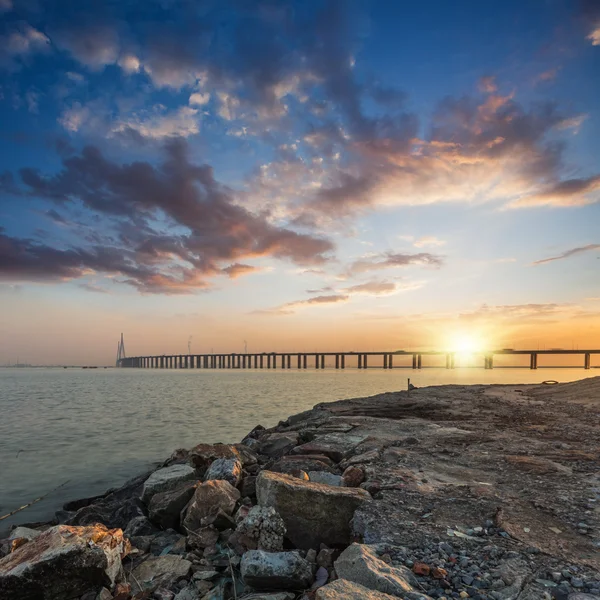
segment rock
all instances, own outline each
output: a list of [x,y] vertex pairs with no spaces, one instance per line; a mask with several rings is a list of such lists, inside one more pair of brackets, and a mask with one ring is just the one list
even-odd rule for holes
[[86,527],[78,527],[59,525],[49,529],[0,560],[0,598],[59,600],[76,597],[93,588],[99,589],[103,586],[112,588],[116,577],[121,569],[121,560],[129,550],[129,545],[121,530],[110,530],[102,525]]
[[194,469],[188,465],[176,464],[171,466],[159,469],[151,474],[145,482],[143,488],[141,498],[144,503],[148,504],[154,494],[172,489],[178,486],[182,482],[197,479],[196,474]]
[[113,600],[113,594],[107,588],[103,587],[100,591],[95,597],[95,600]]
[[[299,470],[307,472],[314,471],[324,471],[336,474],[336,470],[329,458],[323,457],[318,458],[314,457],[301,455],[299,456],[290,455],[282,458],[273,464],[268,470],[281,473],[289,474],[293,474]],[[320,459],[325,458],[327,462]]]
[[186,546],[186,537],[171,529],[164,531],[162,531],[150,537],[150,541],[149,552],[154,555],[157,556],[169,553],[172,554],[184,554]]
[[308,471],[309,480],[316,483],[333,486],[342,486],[342,477],[339,475],[329,473],[325,471]]
[[283,433],[274,433],[270,434],[261,440],[261,444],[259,448],[259,452],[272,458],[279,458],[288,453],[298,444],[299,436],[297,432],[285,432]]
[[317,555],[316,560],[317,565],[321,567],[330,568],[333,566],[334,558],[340,553],[339,550],[327,548],[322,548]]
[[317,548],[321,542],[329,546],[348,544],[351,540],[351,529],[350,522],[357,507],[370,500],[369,493],[360,489],[326,486],[293,478],[287,475],[264,471],[257,477],[257,497],[259,505],[273,507],[284,521],[287,531],[287,537],[298,548]]
[[391,567],[378,558],[373,550],[368,546],[355,543],[346,549],[334,563],[335,570],[339,578],[348,580],[374,590],[403,598],[406,593],[414,591],[413,586],[417,584],[415,576],[405,567]]
[[287,592],[269,593],[259,593],[261,592],[243,596],[240,600],[294,600],[295,594]]
[[394,600],[395,597],[381,592],[371,590],[363,586],[344,579],[338,579],[318,589],[315,595],[315,600]]
[[238,532],[255,542],[255,548],[269,552],[278,552],[283,550],[283,538],[286,532],[285,524],[273,507],[266,507],[254,506],[237,527]]
[[171,584],[187,576],[193,563],[177,555],[166,554],[168,555],[149,558],[137,566],[132,572],[132,590],[134,594],[144,591],[146,589],[157,586],[167,587]]
[[222,458],[213,461],[205,474],[205,480],[224,480],[229,482],[234,487],[238,486],[242,477],[242,463],[237,459],[233,458],[233,459]]
[[131,593],[131,585],[127,583],[119,583],[115,586],[113,598],[115,600],[129,600]]
[[355,466],[350,466],[346,468],[342,476],[343,485],[346,487],[359,487],[361,483],[363,483],[365,479],[365,475],[363,470],[359,467]]
[[313,579],[312,566],[296,551],[271,553],[258,550],[250,550],[243,555],[241,562],[241,574],[245,583],[253,587],[268,589],[304,589],[310,586]]
[[234,450],[238,453],[238,458],[244,468],[247,468],[257,464],[258,462],[258,457],[256,451],[243,443],[233,444]]
[[240,459],[240,455],[234,446],[226,444],[199,444],[190,450],[189,459],[190,463],[198,470],[199,474],[203,476],[210,465],[216,460],[220,458],[233,459]]
[[43,532],[33,529],[26,527],[20,526],[15,528],[11,531],[8,540],[14,540],[19,538],[23,538],[29,540],[35,539],[37,537]]
[[144,516],[139,516],[132,519],[128,524],[124,531],[124,535],[128,538],[140,536],[148,536],[157,533],[157,528]]
[[200,600],[200,595],[196,589],[196,588],[189,584],[188,586],[179,591],[175,596],[174,600]]
[[242,498],[251,497],[256,496],[256,482],[257,476],[247,476],[243,478],[243,480],[240,489],[241,494]]
[[191,499],[199,482],[200,481],[191,480],[181,482],[173,489],[157,493],[153,495],[148,506],[149,517],[155,523],[165,529],[171,528],[176,530],[180,524],[180,515],[182,511]]
[[568,595],[568,600],[598,600],[599,596],[580,592],[576,592]]
[[378,459],[380,454],[379,450],[375,449],[363,453],[358,455],[353,456],[341,462],[340,465],[341,468],[346,469],[350,466],[367,463],[373,462]]
[[342,433],[332,433],[318,436],[312,441],[297,447],[293,450],[293,454],[322,454],[330,458],[337,463],[348,457],[354,452],[355,448],[365,440],[367,436],[360,436]]
[[203,525],[202,520],[221,509],[226,515],[231,515],[235,507],[236,503],[240,498],[240,492],[229,483],[223,480],[211,480],[197,485],[193,496],[188,505],[184,510],[184,516],[182,520],[182,525],[185,529],[193,531],[197,529]]
[[214,526],[210,525],[188,533],[187,543],[190,549],[196,549],[200,548],[202,549],[215,545],[219,538],[219,531]]

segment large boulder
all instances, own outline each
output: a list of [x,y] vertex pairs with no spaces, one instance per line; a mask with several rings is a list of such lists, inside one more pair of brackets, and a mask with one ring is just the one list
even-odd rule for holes
[[315,596],[315,600],[395,600],[394,596],[371,590],[363,586],[344,579],[339,579],[322,587],[317,590]]
[[280,459],[268,468],[270,471],[289,474],[293,474],[300,470],[307,472],[314,471],[322,471],[332,473],[337,473],[332,461],[326,457],[315,457],[303,455],[288,455]]
[[297,548],[318,548],[322,542],[328,546],[349,544],[351,540],[351,527],[350,522],[356,509],[371,498],[365,490],[324,485],[301,480],[284,474],[262,471],[257,478],[257,497],[259,505],[273,507],[283,519],[287,530],[287,537]]
[[293,454],[325,455],[335,462],[338,463],[352,455],[354,453],[357,446],[367,439],[367,436],[360,436],[343,433],[328,433],[330,434],[320,435],[310,442],[304,444],[293,449]]
[[416,591],[413,586],[417,585],[416,578],[410,570],[402,566],[393,568],[379,558],[370,546],[355,543],[344,550],[334,564],[335,569],[339,578],[348,580],[361,585],[369,589],[404,598],[407,593]]
[[165,529],[178,529],[180,522],[180,516],[181,512],[192,498],[199,481],[191,480],[181,482],[173,489],[158,493],[153,495],[148,506],[150,520]]
[[253,506],[246,516],[239,524],[237,528],[238,533],[252,541],[257,549],[272,552],[283,551],[283,541],[286,530],[285,525],[282,519],[272,507],[267,507]]
[[100,524],[89,527],[79,527],[60,525],[51,528],[21,546],[0,561],[0,598],[27,600],[65,600],[77,597],[90,590],[98,590],[103,586],[111,589],[121,568],[121,560],[129,550],[129,544],[120,529],[110,530]]
[[261,589],[303,589],[309,587],[313,580],[312,566],[297,551],[272,553],[259,550],[250,550],[243,555],[241,562],[241,572],[244,582],[250,586]]
[[298,444],[299,438],[299,434],[296,432],[284,432],[280,433],[274,433],[270,434],[261,440],[259,452],[272,458],[279,458],[288,453]]
[[148,504],[154,494],[172,489],[178,486],[182,482],[197,479],[196,473],[194,469],[188,465],[180,464],[176,464],[171,466],[159,469],[151,474],[144,483],[141,499],[144,503]]
[[333,486],[342,486],[342,476],[334,474],[324,471],[308,471],[309,481],[316,483]]
[[205,480],[224,480],[229,482],[233,487],[237,487],[241,481],[242,477],[242,463],[237,459],[233,458],[229,459],[225,458],[221,458],[212,462],[205,474]]
[[207,444],[203,443],[196,446],[190,450],[189,457],[190,464],[198,470],[202,476],[211,464],[216,460],[220,458],[233,459],[240,459],[240,454],[234,446],[227,444]]
[[192,564],[191,562],[178,555],[167,554],[163,556],[152,557],[139,564],[132,572],[132,592],[135,594],[157,586],[167,586],[184,578],[189,574]]
[[211,480],[197,485],[193,496],[184,512],[182,521],[182,525],[186,530],[194,531],[203,526],[202,520],[220,511],[226,515],[231,515],[237,502],[240,498],[240,492],[229,483],[223,480]]

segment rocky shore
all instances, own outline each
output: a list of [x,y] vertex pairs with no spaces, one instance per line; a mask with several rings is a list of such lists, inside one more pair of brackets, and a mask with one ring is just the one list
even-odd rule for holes
[[289,600],[390,599],[600,600],[600,377],[567,384],[530,386],[439,386],[318,405],[269,429],[257,425],[240,444],[201,444],[189,450],[177,450],[164,464],[101,496],[68,502],[52,522],[15,527],[8,538],[0,541],[0,600],[146,600]]

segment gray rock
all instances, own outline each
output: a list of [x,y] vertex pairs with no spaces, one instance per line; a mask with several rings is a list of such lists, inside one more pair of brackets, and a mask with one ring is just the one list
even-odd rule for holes
[[182,482],[194,479],[196,479],[196,474],[194,469],[188,465],[180,464],[176,464],[171,466],[160,469],[152,473],[144,483],[141,499],[144,503],[148,504],[154,494],[172,489]]
[[199,592],[193,586],[189,585],[178,592],[175,596],[174,600],[199,600],[200,596]]
[[278,552],[283,550],[283,540],[286,530],[283,520],[272,507],[266,507],[254,506],[237,527],[239,534],[246,536],[250,539],[255,542],[257,549],[272,552]]
[[259,505],[273,507],[283,519],[287,530],[287,536],[296,547],[305,549],[319,547],[320,542],[329,545],[348,544],[351,540],[351,529],[350,522],[357,507],[371,500],[370,495],[366,491],[359,489],[327,486],[302,480],[282,474],[262,470],[257,479],[257,497]]
[[346,549],[334,563],[335,570],[339,578],[348,580],[361,585],[369,589],[376,590],[383,593],[404,597],[406,593],[417,591],[413,589],[417,582],[412,572],[405,567],[392,567],[380,560],[370,546],[354,543]]
[[289,474],[293,474],[300,470],[307,472],[312,471],[326,471],[332,473],[338,473],[331,460],[326,457],[315,457],[300,455],[289,455],[283,457],[273,464],[268,470],[281,473]]
[[19,526],[11,531],[8,539],[12,540],[20,538],[31,540],[39,536],[42,532],[38,530],[33,529],[26,527]]
[[196,488],[193,496],[185,510],[181,525],[188,530],[194,531],[203,525],[202,520],[219,511],[220,510],[227,515],[231,515],[235,507],[236,503],[240,498],[240,492],[229,483],[223,480],[212,480],[199,484]]
[[229,459],[225,458],[220,458],[212,462],[205,475],[205,480],[224,480],[229,482],[234,487],[238,486],[242,477],[242,463],[237,459],[233,458]]
[[305,589],[311,585],[313,578],[312,566],[296,551],[271,553],[258,550],[250,550],[243,555],[241,562],[241,574],[245,583],[253,587],[268,589]]
[[573,593],[568,596],[568,600],[599,600],[599,596],[580,592],[576,592],[574,593]]
[[315,600],[392,600],[396,597],[380,592],[371,590],[363,586],[344,579],[339,579],[318,589],[315,595]]
[[166,529],[170,528],[177,529],[180,523],[180,515],[182,511],[191,499],[197,486],[201,482],[194,480],[190,480],[181,482],[173,489],[157,493],[153,495],[148,506],[149,517],[155,523]]
[[175,582],[187,576],[192,566],[191,562],[177,555],[166,554],[168,555],[149,558],[137,566],[132,572],[131,582],[133,594],[138,593],[146,589],[159,585],[167,587],[171,583]]
[[251,593],[253,594],[243,596],[240,600],[294,600],[295,594],[287,592],[279,592],[275,593]]
[[297,432],[285,432],[283,433],[272,433],[263,439],[259,448],[259,452],[272,458],[279,458],[287,454],[298,444],[299,436]]
[[293,453],[298,454],[321,454],[331,458],[334,462],[338,463],[353,454],[357,446],[366,439],[367,436],[360,436],[343,433],[331,433],[318,436],[312,441],[294,448]]
[[113,599],[113,595],[107,588],[103,587],[97,595],[95,596],[95,600],[111,600]]
[[332,474],[325,471],[309,471],[308,473],[309,479],[311,482],[334,486],[342,486],[342,477],[339,475]]
[[132,519],[128,524],[124,531],[124,533],[127,538],[152,535],[157,533],[157,528],[144,516],[139,516]]
[[19,598],[25,600],[58,600],[80,596],[91,588],[99,589],[103,586],[111,588],[121,568],[121,560],[128,551],[129,545],[120,530],[109,530],[101,525],[89,527],[73,527],[59,525],[49,529],[0,560],[0,598]]

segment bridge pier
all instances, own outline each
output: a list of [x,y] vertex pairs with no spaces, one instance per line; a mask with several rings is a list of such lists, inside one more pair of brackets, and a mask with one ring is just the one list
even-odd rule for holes
[[423,355],[419,354],[417,356],[417,368],[420,369],[422,368],[422,356]]
[[417,356],[418,355],[414,354],[412,356],[412,369],[417,369]]
[[584,356],[584,368],[587,370],[591,368],[591,355],[590,353],[586,353]]
[[358,357],[358,362],[357,367],[358,369],[362,369],[362,354],[359,354]]
[[538,356],[537,353],[533,352],[530,355],[530,369],[534,370],[538,368],[537,365],[537,360]]
[[383,367],[382,367],[384,370],[388,368],[388,364],[387,363],[388,359],[388,355],[387,354],[383,354],[382,356],[383,360]]
[[341,369],[345,369],[345,354],[342,354],[341,357]]

